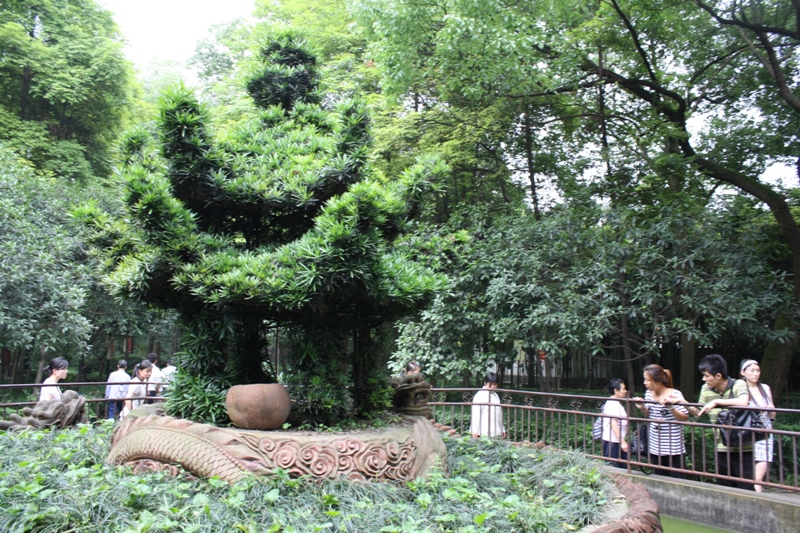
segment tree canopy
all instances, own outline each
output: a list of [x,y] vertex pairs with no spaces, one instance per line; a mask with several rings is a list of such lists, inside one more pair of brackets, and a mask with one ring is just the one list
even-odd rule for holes
[[617,206],[669,201],[669,194],[687,194],[705,203],[717,190],[731,187],[764,203],[770,209],[784,245],[790,251],[794,300],[782,320],[791,324],[792,335],[768,346],[764,361],[765,375],[775,389],[782,389],[799,339],[797,304],[800,293],[800,231],[791,212],[792,195],[760,177],[767,166],[775,162],[793,164],[798,157],[796,109],[793,105],[796,88],[797,7],[787,1],[768,6],[761,3],[691,2],[667,4],[650,0],[615,0],[599,3],[572,1],[509,4],[504,2],[354,0],[353,11],[370,40],[370,54],[383,73],[384,86],[405,99],[414,94],[424,107],[449,115],[452,124],[462,110],[484,114],[489,110],[503,110],[494,139],[510,134],[514,142],[497,142],[502,158],[528,175],[532,207],[537,211],[539,187],[551,180],[562,194],[581,196],[581,186]]
[[0,140],[33,163],[39,171],[66,178],[86,181],[94,176],[108,176],[111,170],[110,152],[118,134],[125,127],[130,105],[133,99],[132,71],[122,52],[122,39],[110,13],[91,0],[51,0],[23,1],[3,1],[0,7],[0,111]]
[[[368,349],[371,328],[419,308],[442,283],[441,277],[392,243],[407,230],[410,218],[422,208],[427,194],[447,168],[435,158],[423,159],[392,180],[375,173],[368,164],[369,120],[362,103],[346,101],[331,108],[321,107],[315,58],[291,35],[267,42],[260,51],[263,61],[246,86],[260,110],[258,117],[238,130],[215,136],[209,129],[207,112],[187,89],[179,89],[166,96],[160,119],[160,159],[141,149],[143,137],[129,137],[129,164],[125,167],[127,216],[113,219],[90,205],[81,215],[97,229],[95,241],[105,259],[106,283],[113,294],[177,310],[194,332],[215,330],[210,346],[186,355],[183,379],[213,377],[233,383],[276,379],[265,358],[265,331],[277,324],[297,332],[298,370],[330,379],[351,373],[358,408],[366,404],[361,395],[374,355]],[[230,343],[223,336],[227,327],[235,333]]]

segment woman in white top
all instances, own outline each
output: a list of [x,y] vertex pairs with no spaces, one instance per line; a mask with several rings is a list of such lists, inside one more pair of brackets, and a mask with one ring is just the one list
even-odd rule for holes
[[145,359],[134,367],[133,376],[128,385],[128,391],[126,396],[125,405],[120,417],[125,417],[134,409],[145,403],[147,393],[146,386],[142,382],[147,382],[151,375],[153,365],[149,360]]
[[492,372],[488,372],[485,377],[483,389],[477,392],[472,401],[471,414],[471,422],[470,431],[473,437],[477,438],[483,436],[487,436],[491,437],[498,436],[505,438],[506,434],[503,424],[502,415],[499,396],[492,390],[498,388],[498,379],[496,373]]
[[[603,406],[603,417],[602,446],[603,456],[614,459],[627,460],[628,456],[628,445],[626,438],[628,422],[625,406],[618,400],[627,396],[626,382],[621,378],[612,378],[609,382],[608,387],[611,397]],[[610,465],[625,469],[625,464],[609,460]]]
[[[771,390],[769,386],[760,382],[760,365],[754,360],[748,359],[741,363],[741,374],[747,384],[749,395],[749,405],[763,408],[774,407]],[[754,445],[754,457],[755,465],[754,478],[756,482],[762,481],[765,477],[769,467],[769,463],[773,461],[773,452],[774,438],[770,433],[767,439],[756,441]],[[776,411],[761,411],[761,418],[766,428],[772,428],[772,422],[776,415]],[[763,487],[757,482],[754,487],[756,492],[763,492]]]
[[46,369],[51,375],[43,381],[40,391],[39,401],[58,400],[62,399],[62,393],[60,389],[57,385],[58,382],[66,378],[68,373],[68,363],[64,358],[56,357],[50,361],[50,363]]
[[[689,416],[688,411],[685,406],[675,404],[686,402],[681,392],[673,388],[671,372],[656,364],[644,367],[644,385],[647,390],[644,398],[633,398],[637,401],[636,405],[651,421],[648,434],[648,448],[651,464],[679,469],[683,469],[683,461],[685,449],[682,426],[675,421],[686,421]],[[655,468],[655,473],[678,478],[686,478],[684,473]]]

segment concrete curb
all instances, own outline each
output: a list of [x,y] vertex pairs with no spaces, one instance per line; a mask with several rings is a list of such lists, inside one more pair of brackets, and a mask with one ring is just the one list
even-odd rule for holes
[[617,488],[627,500],[627,511],[621,516],[615,519],[612,511],[611,522],[594,527],[585,528],[581,533],[662,533],[663,529],[659,517],[659,506],[652,498],[645,487],[616,472],[609,472]]
[[646,475],[636,472],[622,472],[616,475],[645,486],[663,514],[719,528],[746,533],[785,533],[798,531],[800,527],[800,495],[787,493],[762,493],[690,480],[684,480],[657,475]]

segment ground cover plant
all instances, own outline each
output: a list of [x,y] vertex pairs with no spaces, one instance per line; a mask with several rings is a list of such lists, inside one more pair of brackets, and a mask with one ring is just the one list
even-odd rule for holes
[[223,531],[278,532],[346,531],[351,532],[467,532],[488,531],[518,532],[571,531],[600,518],[613,490],[596,463],[574,453],[512,446],[504,442],[447,437],[449,477],[437,470],[428,480],[401,485],[339,481],[314,482],[303,479],[292,479],[280,472],[275,479],[256,479],[231,486],[217,479],[189,481],[158,474],[136,476],[127,468],[104,465],[113,426],[109,422],[62,431],[33,431],[0,434],[0,531],[15,532],[218,532]]

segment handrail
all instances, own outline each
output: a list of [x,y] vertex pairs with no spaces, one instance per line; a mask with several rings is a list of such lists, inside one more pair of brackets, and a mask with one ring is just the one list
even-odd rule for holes
[[[609,461],[603,454],[601,443],[590,438],[594,420],[605,415],[586,406],[597,402],[597,407],[611,398],[607,396],[586,396],[562,393],[505,389],[491,389],[502,399],[500,404],[475,403],[466,400],[466,393],[475,394],[480,388],[431,388],[435,400],[430,403],[434,413],[434,420],[451,426],[462,434],[470,434],[465,429],[472,421],[472,406],[492,406],[501,408],[504,426],[509,440],[539,442],[544,445],[580,451],[588,456]],[[655,467],[668,473],[711,480],[752,484],[752,479],[722,474],[716,463],[717,455],[718,433],[713,429],[741,429],[734,426],[726,426],[693,420],[681,421],[659,421],[642,416],[633,416],[636,410],[632,402],[661,405],[653,401],[634,400],[630,398],[613,398],[624,404],[628,417],[627,442],[631,443],[635,427],[639,424],[651,424],[680,426],[686,451],[683,457],[683,465],[652,465],[648,453],[629,454],[627,459],[613,459],[614,463],[623,464],[628,471],[637,468],[648,470]],[[798,463],[798,443],[800,432],[772,428],[757,430],[773,439],[774,454],[767,475],[760,485],[778,490],[800,492],[800,467]],[[730,473],[730,461],[738,462],[738,470],[744,470],[745,465],[755,467],[754,458],[744,460],[748,452],[740,453],[738,448],[728,453],[720,452],[728,460],[727,469]],[[800,410],[783,408],[763,408],[747,406],[731,408],[800,415]],[[447,394],[462,394],[462,401],[446,401]],[[700,408],[703,404],[687,403],[682,405]],[[515,397],[523,399],[521,403],[512,403]],[[564,400],[570,402],[568,406],[559,405]],[[482,416],[478,410],[476,416]]]
[[[0,390],[5,389],[18,389],[50,387],[55,386],[66,389],[100,386],[117,385],[128,385],[130,382],[111,382],[107,381],[97,382],[67,382],[61,381],[55,384],[34,383],[22,384],[0,384]],[[129,398],[85,398],[86,403],[106,404],[112,402],[127,400],[144,400],[163,401],[167,398],[164,396],[137,396]],[[6,402],[0,403],[0,409],[28,407],[36,405],[38,401],[32,400],[21,402]],[[145,381],[137,383],[144,385],[166,385],[163,381]],[[97,417],[102,418],[101,411],[105,413],[105,408],[98,407],[98,412]]]

